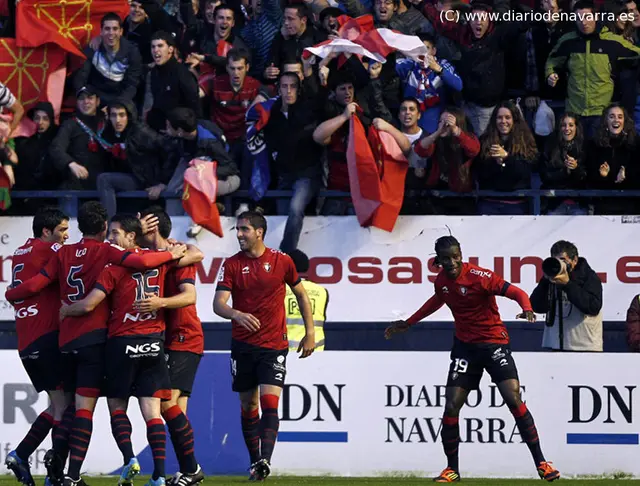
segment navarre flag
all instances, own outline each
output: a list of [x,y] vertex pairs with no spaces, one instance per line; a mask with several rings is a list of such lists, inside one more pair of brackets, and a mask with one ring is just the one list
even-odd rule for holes
[[128,0],[21,0],[17,5],[16,20],[17,25],[16,44],[21,47],[36,47],[49,43],[54,43],[71,53],[84,57],[82,51],[92,38],[99,34],[101,20],[104,15],[111,12],[118,14],[123,21],[129,13],[130,8]]
[[393,136],[386,132],[379,131],[374,127],[370,127],[368,140],[372,150],[380,176],[380,205],[375,212],[371,221],[371,225],[389,232],[393,230],[403,204],[407,171],[408,171],[408,161]]
[[276,97],[261,103],[257,103],[248,110],[246,114],[246,120],[247,126],[245,150],[247,155],[252,162],[252,170],[249,194],[255,201],[259,201],[267,192],[271,180],[269,155],[263,131],[270,118],[271,110],[278,97]]
[[8,210],[11,206],[11,199],[10,192],[11,184],[8,176],[2,167],[0,167],[0,210]]
[[198,159],[193,159],[190,163],[184,175],[184,186],[182,200],[183,207],[195,223],[203,227],[219,237],[223,237],[223,232],[220,219],[220,215],[216,204],[217,188],[218,184],[216,172],[217,166],[217,162]]
[[[60,106],[64,84],[64,79],[66,55],[64,51],[55,44],[47,44],[43,46],[32,48],[17,47],[15,39],[3,38],[0,42],[0,82],[4,83],[21,103],[27,111],[39,101],[49,101],[55,106]],[[59,71],[63,73],[61,79],[58,75]]]

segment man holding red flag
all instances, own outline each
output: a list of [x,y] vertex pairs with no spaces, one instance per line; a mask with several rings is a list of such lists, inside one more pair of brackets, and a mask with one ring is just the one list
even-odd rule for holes
[[[379,116],[373,119],[373,128],[370,132],[381,130],[389,133],[402,152],[408,154],[411,150],[411,145],[407,137],[400,131],[380,117],[384,113],[378,113],[378,109],[371,113],[363,113],[358,104],[354,102],[355,96],[353,83],[348,76],[337,76],[332,79],[333,91],[336,108],[343,109],[342,113],[327,120],[318,126],[313,135],[315,142],[328,148],[329,171],[328,180],[328,189],[347,192],[352,192],[352,187],[350,179],[352,172],[348,165],[347,148],[350,138],[349,121],[355,113],[365,126],[370,126],[369,116]],[[336,215],[353,214],[353,205],[350,200],[330,199],[325,202],[323,213],[327,215]],[[369,188],[380,185],[378,173],[376,169],[373,182],[364,184]],[[362,145],[368,147],[368,143],[365,139],[358,141]],[[404,191],[404,178],[399,189]],[[363,139],[366,135],[363,129],[362,133]],[[371,169],[376,168],[370,164]]]
[[[215,174],[217,187],[216,191],[218,196],[229,194],[237,190],[240,185],[239,170],[233,159],[227,151],[226,139],[223,134],[221,129],[211,121],[197,119],[194,111],[188,108],[177,108],[168,112],[166,127],[167,135],[174,137],[179,158],[178,165],[167,187],[167,191],[183,195],[185,173],[193,159],[215,161],[217,169]],[[169,200],[167,204],[167,211],[171,216],[184,214],[181,201]],[[189,237],[196,237],[202,229],[201,225],[193,224],[187,233]],[[208,203],[203,198],[197,207],[200,208]]]

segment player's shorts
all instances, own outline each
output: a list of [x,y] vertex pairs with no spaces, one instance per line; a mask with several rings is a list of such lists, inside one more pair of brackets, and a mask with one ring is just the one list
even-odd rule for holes
[[52,347],[25,354],[20,356],[24,367],[31,381],[37,392],[61,389],[65,373],[63,358],[61,353],[57,347]]
[[505,380],[514,379],[518,380],[518,374],[515,362],[509,344],[479,343],[465,343],[456,338],[450,355],[451,359],[447,383],[447,387],[458,387],[468,390],[478,389],[484,370],[488,372],[493,382],[497,384]]
[[76,393],[82,396],[91,397],[99,397],[104,384],[105,368],[105,343],[99,343],[84,347],[68,352],[62,353],[64,371],[63,384],[65,392],[72,393]]
[[149,338],[116,337],[108,339],[106,347],[106,353],[108,357],[106,368],[106,383],[105,388],[107,397],[125,399],[132,397],[155,397],[167,400],[171,397],[169,377],[164,353],[162,340],[157,338]]
[[266,385],[283,386],[286,378],[286,359],[289,349],[277,350],[258,347],[235,349],[232,345],[231,358],[232,390],[236,392],[244,392],[252,390],[261,385]]
[[190,397],[195,379],[197,370],[202,356],[198,354],[186,351],[178,351],[166,350],[166,358],[170,382],[172,390],[180,390],[181,396]]

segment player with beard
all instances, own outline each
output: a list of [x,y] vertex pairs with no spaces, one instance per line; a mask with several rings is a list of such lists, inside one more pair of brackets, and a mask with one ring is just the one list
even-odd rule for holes
[[[63,377],[61,371],[62,357],[58,345],[58,333],[59,329],[58,310],[60,306],[59,289],[57,285],[51,285],[37,295],[15,303],[16,327],[18,342],[18,350],[24,367],[37,393],[45,390],[50,399],[50,406],[38,416],[25,437],[16,449],[8,453],[5,462],[8,469],[12,471],[20,482],[27,486],[35,486],[29,467],[29,458],[44,440],[52,428],[54,440],[66,459],[66,446],[69,425],[73,418],[73,407],[69,407],[69,414],[64,412],[72,400],[71,394],[66,395],[61,387]],[[68,239],[69,217],[57,208],[43,207],[37,211],[33,221],[33,238],[29,238],[12,256],[12,286],[17,286],[23,281],[37,275]]]
[[390,339],[395,333],[404,332],[446,304],[452,312],[455,323],[455,335],[446,390],[445,409],[442,421],[442,442],[449,464],[434,481],[442,483],[460,482],[458,455],[460,441],[459,430],[459,413],[470,391],[478,388],[484,371],[488,372],[514,417],[519,431],[530,450],[540,478],[549,482],[560,478],[560,473],[544,458],[533,417],[521,399],[518,373],[511,351],[507,331],[501,319],[495,297],[504,296],[517,302],[524,311],[516,317],[535,323],[535,316],[527,294],[491,271],[463,261],[459,242],[453,236],[444,236],[435,242],[436,257],[435,264],[443,268],[435,280],[435,294],[414,314],[408,319],[395,322],[385,330],[385,338]]
[[[276,441],[279,426],[278,403],[285,380],[288,343],[284,304],[286,292],[285,284],[289,286],[296,297],[303,318],[306,331],[298,349],[302,358],[310,357],[315,347],[315,335],[312,309],[309,299],[298,275],[291,257],[277,250],[268,248],[263,244],[267,226],[266,219],[260,213],[247,211],[238,216],[236,229],[241,251],[226,260],[220,274],[214,300],[214,313],[232,322],[231,367],[234,391],[239,393],[241,404],[241,421],[243,434],[251,460],[250,480],[265,480],[270,473],[270,462]],[[228,303],[230,296],[233,300],[233,309]],[[259,417],[259,405],[263,416]]]
[[[140,312],[156,312],[164,309],[166,326],[165,349],[171,387],[171,399],[162,402],[162,415],[166,422],[180,469],[167,483],[179,486],[190,486],[204,480],[204,475],[196,459],[194,451],[194,432],[186,415],[188,399],[191,395],[199,363],[204,353],[204,337],[201,322],[197,315],[196,300],[196,268],[194,264],[185,267],[170,269],[166,277],[165,296],[148,295],[145,299],[135,302],[135,309]],[[158,250],[170,248],[169,238],[172,228],[171,219],[161,207],[154,206],[143,211],[140,215],[143,231],[142,241],[145,246]]]

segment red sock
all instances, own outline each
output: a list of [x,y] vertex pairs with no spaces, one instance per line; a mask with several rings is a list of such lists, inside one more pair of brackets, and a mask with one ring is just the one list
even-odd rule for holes
[[276,443],[279,426],[278,406],[279,400],[279,396],[267,394],[261,396],[260,400],[262,411],[262,416],[260,422],[261,458],[270,461]]
[[70,456],[69,461],[68,476],[75,480],[79,479],[80,475],[80,471],[85,458],[92,434],[92,412],[85,409],[80,409],[76,411],[69,439]]
[[174,405],[163,413],[170,435],[171,440],[180,466],[180,472],[187,474],[192,474],[197,471],[198,465],[194,452],[194,435],[192,427],[188,419],[181,409],[178,405]]
[[147,422],[147,434],[148,442],[151,447],[154,465],[154,470],[151,479],[156,480],[160,477],[165,477],[166,443],[166,434],[163,419],[152,419]]
[[451,417],[444,415],[442,421],[442,426],[441,435],[443,447],[448,463],[448,467],[455,471],[459,471],[459,445],[460,441],[459,428],[459,417]]
[[260,424],[259,409],[256,408],[252,410],[246,410],[242,409],[241,414],[241,423],[243,436],[250,456],[250,461],[252,464],[256,462],[260,459]]
[[44,440],[47,436],[54,425],[54,421],[52,416],[46,412],[42,412],[35,420],[27,434],[15,450],[20,459],[27,461],[31,455]]
[[132,426],[125,410],[115,410],[111,416],[111,422],[112,434],[123,456],[123,462],[126,466],[134,456],[131,439]]

